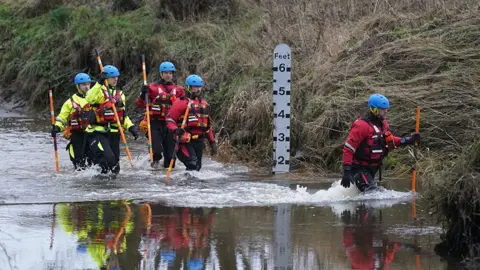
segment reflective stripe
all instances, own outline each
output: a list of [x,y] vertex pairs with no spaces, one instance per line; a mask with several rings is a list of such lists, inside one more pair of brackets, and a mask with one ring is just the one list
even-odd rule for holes
[[69,150],[70,156],[73,158],[75,158],[74,149],[73,148],[73,144],[70,143]]
[[373,127],[375,131],[375,133],[380,133],[380,129],[374,125],[373,126]]
[[167,122],[171,122],[176,123],[172,118],[166,118],[165,122],[166,121]]
[[65,122],[61,119],[58,117],[57,116],[56,121],[62,123],[64,126],[65,124]]
[[372,153],[383,153],[383,150],[372,150]]
[[345,142],[345,146],[349,149],[354,153],[356,152],[356,149],[347,142]]

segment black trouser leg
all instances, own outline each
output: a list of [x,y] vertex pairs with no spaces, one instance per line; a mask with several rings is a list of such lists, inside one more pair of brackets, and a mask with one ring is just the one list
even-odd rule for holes
[[[171,159],[172,158],[175,145],[174,133],[168,130],[168,129],[165,125],[163,130],[164,138],[163,142],[164,156],[164,167],[167,168],[169,167]],[[175,168],[175,160],[174,162],[171,168]]]
[[193,147],[191,143],[187,143],[189,144],[180,144],[179,147],[177,154],[178,159],[185,165],[187,170],[196,170],[197,168],[197,158],[194,147]]
[[205,147],[204,140],[202,139],[198,139],[193,141],[193,147],[194,147],[197,158],[197,171],[201,171],[200,170],[202,166],[202,162],[203,152]]
[[118,174],[120,171],[120,164],[119,160],[120,160],[120,136],[119,132],[115,132],[117,133],[109,133],[109,140],[110,146],[114,155],[114,165],[110,167],[112,172],[116,174]]
[[109,169],[113,167],[116,164],[115,159],[115,155],[111,147],[111,144],[109,140],[109,134],[107,133],[94,132],[88,134],[87,140],[89,149],[93,159],[93,163],[99,165],[102,169],[102,173],[107,173]]
[[75,169],[84,169],[85,167],[85,148],[84,144],[86,143],[85,138],[85,133],[80,131],[81,132],[73,132],[71,133],[70,142],[67,146],[67,150],[69,153],[70,160],[71,160],[73,164]]
[[197,140],[193,140],[186,144],[180,144],[180,148],[177,154],[180,161],[185,164],[188,170],[195,170],[199,171],[201,168],[202,157],[203,155],[204,144],[202,139]]
[[377,188],[377,184],[375,180],[375,175],[378,169],[378,167],[363,166],[356,166],[352,168],[352,170],[353,178],[358,189],[362,192],[376,189]]
[[152,143],[153,161],[158,161],[162,159],[162,153],[164,152],[163,143],[164,137],[162,125],[158,120],[152,120],[151,122],[150,120],[151,129]]

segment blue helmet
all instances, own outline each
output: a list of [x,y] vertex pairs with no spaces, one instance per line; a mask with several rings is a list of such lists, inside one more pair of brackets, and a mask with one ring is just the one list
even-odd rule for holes
[[85,73],[78,73],[75,77],[74,79],[74,83],[77,85],[83,83],[91,82],[91,79],[89,75]]
[[193,259],[187,259],[187,268],[190,270],[202,270],[203,268],[203,263],[202,259],[191,258]]
[[202,78],[200,76],[193,74],[194,75],[189,75],[186,79],[185,84],[189,87],[202,87],[204,84]]
[[371,95],[368,101],[368,107],[371,108],[389,109],[390,107],[389,100],[384,96],[380,94],[375,94]]
[[107,78],[116,77],[118,77],[120,74],[118,69],[114,66],[110,65],[106,65],[105,67],[104,65],[104,74],[105,74]]
[[176,69],[173,63],[166,61],[168,62],[162,62],[159,66],[159,72],[175,72],[176,70]]
[[162,261],[167,262],[169,266],[173,265],[174,262],[176,257],[176,253],[175,250],[165,251],[166,250],[161,250],[160,252],[160,256],[162,260]]

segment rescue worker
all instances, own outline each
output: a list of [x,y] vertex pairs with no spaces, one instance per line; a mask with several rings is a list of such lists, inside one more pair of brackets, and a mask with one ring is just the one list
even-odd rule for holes
[[340,184],[346,188],[350,187],[351,182],[362,192],[377,189],[377,184],[375,180],[375,175],[381,166],[383,158],[387,156],[389,152],[400,146],[410,145],[420,141],[420,133],[414,133],[408,137],[396,137],[391,134],[386,118],[387,113],[390,106],[389,100],[384,96],[380,94],[372,94],[368,101],[369,112],[363,117],[353,122],[352,126],[343,148],[343,177]]
[[[173,133],[168,130],[165,123],[165,116],[167,115],[176,99],[185,96],[185,90],[180,86],[172,82],[174,73],[176,69],[173,63],[169,62],[164,62],[159,65],[159,71],[161,76],[161,80],[154,82],[147,86],[142,87],[140,96],[137,99],[136,104],[138,108],[145,108],[145,99],[148,94],[149,105],[153,160],[151,164],[152,168],[157,168],[160,160],[164,157],[164,161],[163,164],[164,168],[168,168],[175,144],[173,137]],[[143,132],[147,132],[146,116],[139,125]]]
[[[215,155],[217,151],[217,147],[211,125],[211,120],[209,114],[209,106],[205,99],[201,96],[204,83],[201,77],[197,75],[189,75],[186,79],[186,96],[181,98],[174,103],[170,111],[166,117],[167,126],[170,131],[175,132],[176,137],[179,142],[179,149],[177,155],[180,161],[185,164],[187,170],[195,170],[199,171],[201,169],[204,144],[204,139],[207,138],[211,148],[211,155]],[[188,105],[190,103],[190,108],[187,119],[185,129],[180,127]]]
[[[110,171],[115,174],[119,174],[120,168],[119,160],[120,158],[120,136],[116,118],[115,117],[112,104],[115,104],[120,122],[123,126],[124,130],[128,130],[133,136],[135,140],[138,138],[138,131],[128,116],[126,110],[126,99],[122,90],[116,88],[120,74],[117,68],[111,65],[106,65],[102,74],[97,82],[88,92],[86,96],[86,101],[90,104],[92,108],[89,113],[89,125],[86,130],[88,134],[87,139],[90,150],[95,164],[99,164],[102,169],[102,175]],[[105,79],[108,83],[108,91],[104,83]]]
[[91,165],[91,161],[88,155],[89,152],[86,146],[86,137],[85,130],[87,127],[88,123],[86,115],[90,107],[85,100],[85,95],[90,87],[91,79],[89,75],[85,73],[78,73],[74,78],[74,82],[77,92],[68,99],[63,105],[59,114],[56,118],[56,122],[51,131],[52,136],[55,136],[55,134],[63,131],[64,137],[70,141],[67,145],[66,149],[69,153],[69,156],[74,166],[75,170],[85,170],[86,164]]

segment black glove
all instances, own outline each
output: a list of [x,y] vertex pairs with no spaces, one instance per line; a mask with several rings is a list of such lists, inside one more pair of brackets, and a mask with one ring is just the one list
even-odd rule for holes
[[105,83],[105,81],[107,78],[105,74],[105,73],[102,72],[99,76],[97,82],[102,85],[106,84]]
[[51,136],[54,137],[55,137],[57,132],[58,133],[61,131],[59,127],[55,125],[53,125],[51,131]]
[[146,96],[149,90],[149,86],[147,85],[143,85],[145,86],[142,86],[140,97],[141,99],[145,99]]
[[212,156],[216,155],[217,151],[217,145],[215,141],[214,141],[210,143],[211,151],[211,156]]
[[344,173],[343,171],[343,176],[341,181],[341,185],[346,188],[349,188],[351,183],[353,183],[353,176],[352,174],[350,165],[344,165],[343,167]]
[[128,129],[131,134],[133,135],[135,141],[136,139],[137,141],[138,136],[139,136],[137,128],[134,126],[133,126]]
[[176,128],[174,132],[175,134],[176,135],[180,137],[181,136],[186,132],[184,128],[179,127],[177,128]]
[[413,133],[411,136],[407,137],[402,137],[400,141],[401,144],[404,145],[412,145],[416,143],[414,142],[418,142],[419,143],[421,138],[420,133]]

